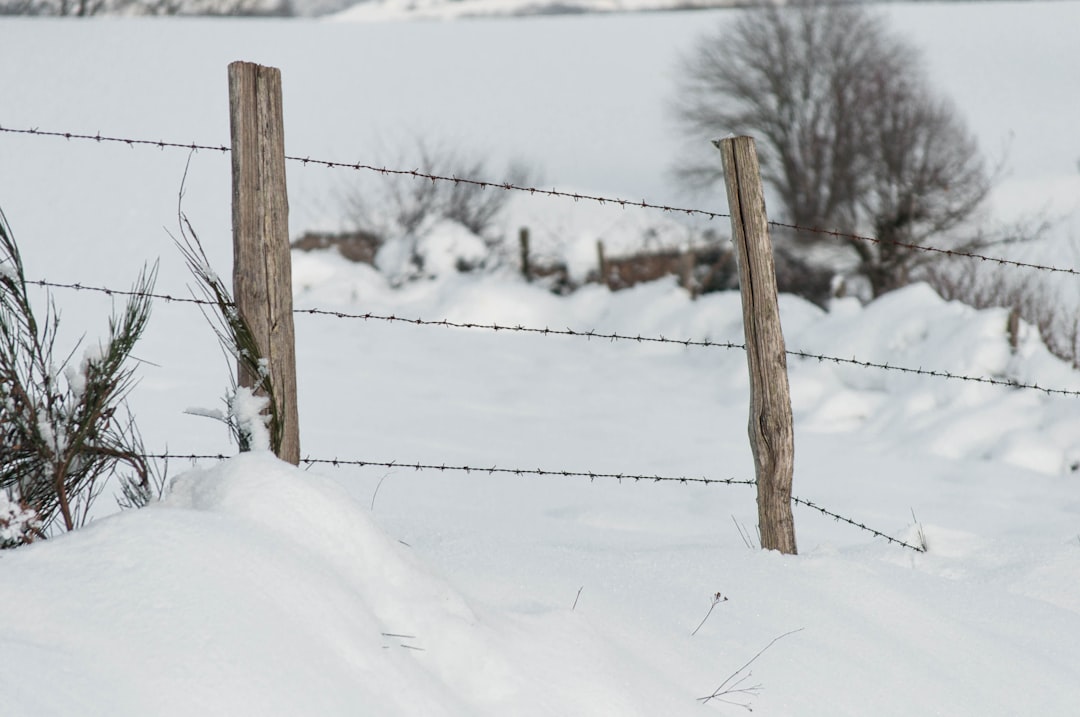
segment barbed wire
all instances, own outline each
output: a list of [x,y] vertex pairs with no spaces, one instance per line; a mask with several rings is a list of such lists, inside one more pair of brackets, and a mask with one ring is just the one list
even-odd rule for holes
[[924,554],[927,550],[923,547],[910,544],[906,542],[890,536],[853,519],[845,517],[820,506],[808,500],[795,496],[791,496],[792,503],[810,508],[839,522],[843,522],[882,538],[891,543],[899,545]]
[[414,169],[410,170],[392,168],[361,163],[350,163],[286,155],[286,160],[328,168],[340,168],[373,172],[386,176],[407,176],[434,182],[444,182],[474,186],[484,189],[490,188],[499,190],[520,192],[535,195],[571,199],[575,201],[589,201],[605,205],[614,205],[624,209],[629,207],[658,210],[667,213],[677,213],[692,216],[699,216],[711,220],[718,218],[730,218],[730,214],[694,208],[687,208],[622,198],[565,191],[553,188],[549,189],[520,185],[510,182],[495,182],[471,178],[433,174]]
[[[370,313],[357,314],[319,309],[296,309],[295,313],[332,316],[338,318],[399,322],[413,325],[528,333],[602,339],[617,341],[644,342],[681,345],[687,347],[699,347],[737,349],[745,350],[745,344],[736,342],[689,339],[673,339],[662,336],[647,336],[566,329],[537,328],[518,325],[507,325],[410,318]],[[797,350],[786,350],[786,354],[794,357],[838,364],[877,369],[945,379],[958,380],[1011,388],[1033,390],[1052,395],[1080,397],[1080,390],[1049,388],[1033,383],[982,376],[972,376],[940,370],[907,367],[852,358],[845,358]]]
[[[673,477],[654,474],[615,473],[608,472],[537,469],[470,466],[463,464],[439,464],[416,462],[358,460],[354,459],[303,457],[300,462],[309,465],[329,465],[335,467],[375,467],[391,469],[406,469],[417,471],[462,472],[468,474],[506,475],[525,476],[589,478],[591,482],[597,479],[613,479],[619,482],[666,482],[688,484],[719,485],[756,485],[756,481],[731,478],[724,479],[684,476]],[[160,460],[223,460],[229,457],[219,454],[179,454],[159,453],[142,455],[144,458]]]
[[[509,182],[494,182],[480,179],[432,174],[415,169],[409,170],[356,162],[352,163],[314,158],[307,156],[286,155],[285,160],[327,168],[340,168],[378,173],[384,176],[408,176],[434,182],[448,182],[544,196],[590,201],[604,205],[611,204],[622,208],[635,207],[708,218],[730,218],[730,214],[694,208],[687,208],[628,199],[520,185]],[[1079,269],[994,257],[957,249],[947,249],[894,240],[890,240],[831,229],[804,226],[776,221],[768,221],[769,226],[825,235],[837,238],[891,245],[913,250],[994,263],[1004,266],[1080,276]],[[12,128],[0,126],[0,132],[27,135],[123,144],[130,147],[143,146],[201,151],[230,152],[230,146],[131,138],[64,131],[48,131],[35,128]]]
[[862,241],[877,244],[883,244],[905,248],[910,250],[934,253],[954,258],[967,258],[994,263],[1005,266],[1080,276],[1080,270],[1074,269],[988,256],[968,251],[957,249],[947,249],[894,240],[884,239],[829,229],[805,227],[798,225],[774,221],[768,221],[769,226],[825,235],[835,238]]
[[[570,337],[641,343],[672,344],[687,347],[718,348],[745,350],[745,344],[727,341],[714,341],[707,339],[675,339],[662,336],[646,336],[592,330],[558,329],[472,322],[456,322],[444,319],[431,320],[373,313],[354,313],[314,308],[310,309],[294,309],[292,313],[347,319],[401,323],[418,326],[484,330],[498,332]],[[982,376],[974,376],[933,369],[916,368],[788,349],[785,354],[793,357],[837,364],[876,369],[937,378],[970,382],[1009,388],[1038,391],[1050,395],[1080,397],[1080,390],[1063,389],[1041,386],[1036,383]],[[143,296],[173,302],[217,307],[214,302],[202,299],[178,297],[166,294],[119,290],[76,283],[63,283],[40,280],[27,280],[27,284],[47,287],[104,293],[110,296]]]
[[[703,217],[709,220],[730,217],[730,214],[692,208],[685,208],[639,200],[631,200],[623,198],[520,185],[510,182],[494,182],[480,179],[440,175],[421,171],[417,169],[408,170],[355,162],[345,162],[315,158],[308,156],[285,155],[285,160],[299,163],[304,166],[311,165],[330,169],[339,168],[377,173],[384,176],[407,176],[433,182],[446,182],[507,191],[512,191],[542,196],[571,199],[575,201],[587,201],[624,208],[633,207]],[[116,143],[130,146],[149,146],[161,149],[172,148],[193,151],[210,151],[231,152],[230,147],[170,141],[138,139],[96,134],[41,130],[37,128],[21,129],[0,126],[0,132],[75,140],[86,140],[101,143]]]
[[660,336],[647,336],[587,330],[540,328],[506,324],[466,322],[456,322],[448,320],[430,320],[372,313],[357,314],[323,309],[295,309],[293,313],[328,316],[336,318],[368,320],[403,323],[412,325],[485,330],[499,332],[537,334],[548,336],[565,336],[592,339],[601,339],[642,343],[653,343],[672,344],[688,347],[714,347],[745,350],[745,344],[725,341],[713,341],[706,339],[674,339]]
[[44,280],[33,280],[27,279],[25,284],[50,288],[57,288],[98,293],[110,296],[122,296],[150,298],[163,300],[167,303],[184,303],[217,307],[216,302],[190,297],[178,297],[166,294],[150,292],[142,292],[130,290],[120,290],[97,286],[87,285],[80,283],[63,283]]
[[97,133],[93,135],[80,133],[61,131],[48,131],[35,128],[21,129],[0,126],[0,132],[15,134],[60,138],[70,140],[87,140],[102,143],[115,143],[124,144],[130,147],[141,146],[152,146],[161,149],[172,148],[193,151],[216,151],[226,153],[232,151],[229,147],[222,145],[213,146],[194,143],[183,143],[172,141],[137,139],[104,135]]
[[797,350],[786,350],[787,355],[801,358],[833,363],[898,372],[908,374],[933,377],[950,380],[957,380],[1017,389],[1035,390],[1050,395],[1080,397],[1080,390],[1052,388],[1041,386],[1036,383],[1018,381],[1013,379],[1003,379],[981,376],[973,376],[932,369],[914,368],[851,358],[843,358],[818,354]]
[[[460,472],[472,474],[556,477],[588,478],[592,482],[598,479],[612,479],[618,482],[638,482],[716,485],[741,485],[754,486],[758,483],[754,480],[730,478],[723,479],[683,476],[677,477],[643,474],[584,471],[489,467],[415,462],[358,460],[352,459],[303,457],[299,462],[308,465],[328,465],[334,467],[374,467],[390,469],[404,469],[416,471]],[[920,552],[926,552],[923,548],[902,541],[853,519],[845,517],[805,499],[793,496],[792,502],[815,510],[838,521],[846,523],[887,541]],[[155,454],[143,454],[143,458],[157,460],[225,460],[230,457],[222,454],[182,454],[159,453]]]

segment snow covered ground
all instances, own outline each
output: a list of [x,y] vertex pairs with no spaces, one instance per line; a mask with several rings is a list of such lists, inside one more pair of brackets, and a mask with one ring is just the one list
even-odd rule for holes
[[[929,552],[917,553],[803,507],[796,507],[797,558],[748,549],[756,521],[752,487],[327,466],[296,470],[261,455],[169,467],[176,480],[162,504],[115,516],[104,496],[99,519],[81,531],[0,556],[0,713],[16,715],[647,715],[740,714],[744,703],[763,715],[1072,715],[1080,699],[1080,421],[1076,397],[791,358],[796,432],[795,494],[903,541],[927,541]],[[208,21],[0,22],[0,125],[221,144],[227,136],[225,64],[240,57],[283,67],[289,153],[354,161],[369,158],[376,136],[393,141],[413,133],[462,139],[499,159],[522,155],[542,162],[549,184],[685,205],[662,175],[677,148],[661,111],[676,53],[706,24],[729,16],[712,12],[437,24]],[[739,479],[753,477],[745,433],[747,390],[744,354],[731,350],[422,326],[297,315],[302,450],[307,457]],[[162,260],[159,291],[184,297],[189,279],[170,238],[186,152],[0,134],[0,202],[24,251],[30,278],[123,288],[145,261]],[[1012,175],[996,202],[1000,211],[1019,211],[1077,196],[1076,93],[1066,92],[1076,52],[1061,28],[1076,26],[1080,5],[1062,2],[890,6],[888,13],[926,48],[928,64],[991,150],[1012,132]],[[560,299],[503,271],[486,277],[448,276],[395,290],[372,269],[318,252],[293,257],[296,307],[741,342],[739,297],[713,294],[694,302],[667,280],[616,294],[594,287]],[[781,300],[789,349],[1080,391],[1080,376],[1047,354],[1029,329],[1011,351],[1003,311],[975,312],[915,285],[867,306],[838,301],[828,314],[791,296]],[[159,301],[139,356],[144,362],[132,402],[149,448],[177,453],[232,452],[221,425],[183,413],[190,406],[216,407],[227,383],[226,368],[206,321],[190,306]],[[639,221],[623,211],[541,199],[516,208],[507,232],[525,219],[566,254],[604,234],[622,238]],[[228,158],[202,151],[191,158],[184,206],[220,272],[229,267]],[[294,232],[340,222],[333,199],[341,171],[289,165]],[[110,298],[56,289],[68,339],[102,334]],[[1057,227],[1052,250],[1064,257],[1076,223]],[[730,676],[734,693],[700,703]]]

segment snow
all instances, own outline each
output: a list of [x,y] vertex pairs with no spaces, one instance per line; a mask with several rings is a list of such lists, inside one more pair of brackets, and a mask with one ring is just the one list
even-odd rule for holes
[[270,403],[266,396],[256,395],[250,387],[238,386],[230,396],[229,405],[229,415],[235,422],[239,432],[244,436],[253,450],[269,450],[271,445],[268,424],[270,417],[266,411]]
[[1,490],[0,495],[0,545],[11,543],[16,543],[30,537],[35,530],[40,528],[40,523],[35,512],[26,508],[6,490]]
[[[171,461],[167,495],[144,510],[116,513],[105,494],[89,527],[0,554],[0,713],[18,715],[639,715],[742,714],[742,707],[706,697],[730,677],[758,690],[724,696],[769,717],[1070,715],[1080,701],[1080,427],[1074,396],[789,356],[796,439],[795,495],[929,551],[918,553],[801,506],[794,511],[800,556],[783,556],[746,547],[757,520],[752,487],[411,469],[401,463],[745,479],[754,472],[746,435],[748,379],[741,350],[296,315],[303,455],[394,464],[398,467],[316,464],[296,470],[259,451],[223,461]],[[289,153],[353,160],[367,155],[369,135],[415,124],[472,142],[500,158],[530,152],[558,188],[686,205],[662,176],[677,147],[660,115],[675,55],[703,26],[730,15],[708,12],[424,24],[281,21],[0,21],[0,93],[11,98],[0,123],[220,144],[227,131],[225,64],[239,56],[283,67]],[[126,288],[143,263],[161,257],[158,291],[183,298],[192,281],[164,226],[172,226],[187,153],[0,134],[0,202],[24,253],[27,278]],[[991,149],[1012,130],[1012,175],[994,210],[1029,210],[1032,187],[1052,187],[1063,207],[1076,198],[1075,93],[1063,92],[1075,52],[1060,30],[1080,22],[1077,3],[893,4],[885,11],[926,48],[928,65]],[[475,276],[445,271],[478,245],[460,227],[441,225],[418,237],[436,276],[403,284],[330,251],[293,254],[297,309],[741,343],[739,296],[714,293],[693,301],[669,279],[614,294],[594,285],[562,298],[516,277],[513,264]],[[780,298],[787,346],[802,352],[1078,391],[1080,374],[1049,354],[1030,325],[1009,346],[1006,310],[975,311],[916,284],[868,305],[838,299],[827,312],[789,295]],[[212,327],[190,304],[158,300],[139,357],[131,403],[150,452],[233,454],[226,427],[183,410],[213,403],[230,385]],[[525,196],[511,207],[505,234],[529,225],[538,253],[570,260],[578,276],[590,269],[599,237],[614,255],[649,230],[661,246],[684,246],[691,237],[670,215]],[[202,151],[192,157],[183,204],[217,272],[229,269],[228,158]],[[342,171],[289,165],[293,234],[341,220],[329,198]],[[92,347],[114,305],[106,295],[53,289],[61,315],[60,356],[83,335]],[[1061,263],[1071,254],[1076,218],[1052,230],[1046,255]]]

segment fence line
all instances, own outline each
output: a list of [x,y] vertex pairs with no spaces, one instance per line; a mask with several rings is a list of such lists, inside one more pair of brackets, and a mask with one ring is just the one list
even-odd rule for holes
[[[444,319],[431,320],[384,315],[369,312],[360,314],[322,309],[294,309],[293,313],[348,319],[400,323],[417,326],[487,330],[495,332],[522,333],[546,336],[561,336],[641,343],[671,344],[686,347],[719,348],[746,350],[743,343],[702,339],[673,339],[662,336],[648,336],[601,332],[593,330],[582,331],[569,328],[557,329],[469,322],[455,322]],[[1049,395],[1080,397],[1080,390],[1045,387],[1035,383],[981,376],[973,376],[941,370],[908,367],[899,365],[839,357],[797,350],[787,349],[785,354],[796,358],[931,377],[947,380],[956,380],[1015,389],[1032,390]],[[48,287],[103,293],[110,296],[143,296],[160,299],[167,302],[186,303],[217,307],[214,302],[200,299],[177,297],[165,294],[138,292],[85,285],[80,283],[71,284],[27,279],[27,284]]]
[[[756,481],[744,479],[713,479],[702,477],[672,477],[655,475],[558,470],[488,467],[391,461],[371,461],[334,458],[330,459],[302,458],[299,463],[313,465],[393,468],[401,468],[416,471],[463,472],[467,474],[502,474],[519,476],[568,477],[589,478],[590,482],[599,479],[613,479],[619,482],[669,482],[687,485],[693,484],[716,485],[756,485]],[[893,544],[919,552],[925,552],[925,548],[905,542],[856,520],[838,514],[801,497],[791,496],[792,503],[812,509],[835,520],[860,529]],[[223,454],[181,454],[160,453],[156,454],[142,454],[143,458],[155,460],[225,460],[230,457]]]
[[[615,197],[609,197],[518,185],[507,182],[494,182],[472,178],[437,175],[419,171],[382,167],[358,162],[354,163],[286,155],[285,160],[327,168],[340,168],[377,173],[386,176],[408,176],[434,182],[449,182],[499,190],[523,192],[528,194],[595,202],[604,205],[616,205],[622,208],[633,207],[659,210],[664,212],[704,217],[708,219],[729,218],[730,214],[694,208],[685,208]],[[1080,276],[1080,269],[1014,260],[984,255],[967,251],[946,249],[895,240],[882,239],[838,230],[804,226],[770,220],[768,226],[824,235],[836,238],[890,245],[912,250],[939,254],[944,256],[973,259],[1010,267]],[[93,135],[62,131],[46,131],[35,128],[23,129],[0,126],[0,133],[6,133],[124,144],[130,146],[144,146],[201,151],[232,152],[228,146],[106,136],[99,133]]]
[[[431,182],[452,182],[496,190],[526,192],[530,194],[617,205],[622,208],[639,207],[714,219],[732,215],[697,209],[692,209],[600,196],[461,177],[436,175],[415,170],[396,169],[365,164],[340,162],[285,155],[285,160],[322,167],[369,171],[385,175],[407,176]],[[660,482],[757,485],[757,481],[562,471],[550,471],[541,469],[485,468],[461,465],[357,461],[306,458],[300,461],[309,465],[315,464],[371,466],[420,470],[457,471],[499,474],[581,477]],[[429,321],[371,314],[354,315],[318,309],[295,312],[347,318],[372,319],[426,325],[599,338],[681,344],[685,346],[716,346],[728,348],[746,348],[742,344],[684,340],[567,330],[556,330],[443,321]],[[1013,267],[1080,275],[1077,270],[1011,260],[958,251],[777,222],[768,222],[769,226],[817,233],[839,238],[900,246],[908,249],[987,261]],[[949,372],[911,368],[788,350],[788,355],[863,367],[1012,387],[1038,390],[1048,394],[1080,396],[1080,391],[1054,389],[1008,380],[960,375]],[[60,138],[125,144],[130,147],[141,146],[182,149],[192,152],[202,151],[233,152],[229,147],[149,140],[77,133],[7,128],[0,126],[0,132]],[[791,496],[791,503],[806,507],[910,549],[923,552],[925,548],[907,543],[796,496]],[[40,281],[27,283],[79,290],[100,291],[109,295],[135,295],[139,293],[73,284],[61,284]],[[170,302],[208,304],[212,302],[154,294],[144,294]],[[210,456],[157,454],[144,457],[166,459],[224,458],[224,456]]]

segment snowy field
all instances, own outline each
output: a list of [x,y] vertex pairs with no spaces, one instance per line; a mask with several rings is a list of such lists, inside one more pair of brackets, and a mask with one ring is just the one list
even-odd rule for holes
[[[753,550],[755,507],[752,487],[314,465],[300,472],[263,455],[169,466],[175,481],[162,504],[118,516],[105,495],[98,520],[80,532],[0,555],[0,715],[674,715],[755,713],[772,717],[1074,715],[1080,696],[1080,398],[791,358],[796,437],[795,494],[905,542],[927,541],[928,553],[918,553],[801,506],[795,512],[799,557]],[[542,166],[547,186],[725,211],[724,200],[681,196],[665,174],[680,145],[664,112],[678,51],[729,12],[709,12],[430,23],[271,21],[0,21],[0,125],[218,145],[228,138],[226,63],[238,58],[276,65],[283,70],[288,154],[368,162],[416,135],[460,143],[501,161],[518,156]],[[741,479],[753,477],[745,430],[748,393],[744,354],[730,350],[421,326],[297,315],[302,451],[312,458]],[[1080,3],[1024,3],[890,5],[885,12],[924,48],[929,69],[993,154],[1008,142],[1010,172],[994,200],[1001,217],[1039,209],[1067,215],[1079,195],[1075,29]],[[187,152],[0,133],[0,205],[15,231],[31,279],[125,288],[145,261],[161,260],[159,292],[186,297],[190,280],[171,238]],[[394,290],[373,270],[324,253],[293,256],[296,307],[721,341],[742,341],[738,296],[724,293],[692,301],[670,281],[613,294],[594,286],[564,299],[519,281],[510,268],[485,277],[447,276]],[[976,312],[915,285],[867,306],[841,300],[826,313],[793,297],[781,297],[789,349],[1079,391],[1080,375],[1047,354],[1030,328],[1009,348],[1004,310]],[[184,409],[219,406],[228,370],[205,319],[191,306],[158,301],[144,344],[132,404],[150,451],[232,453],[223,427]],[[617,243],[644,219],[627,211],[539,198],[515,203],[506,234],[524,224],[571,258],[601,235]],[[205,150],[191,157],[183,206],[222,275],[230,267],[229,160]],[[342,224],[337,197],[353,178],[347,171],[289,165],[292,232]],[[104,333],[110,298],[56,288],[67,340]],[[1073,254],[1078,226],[1074,213],[1053,230],[1043,255],[1060,263]],[[703,703],[727,678],[731,693]]]

